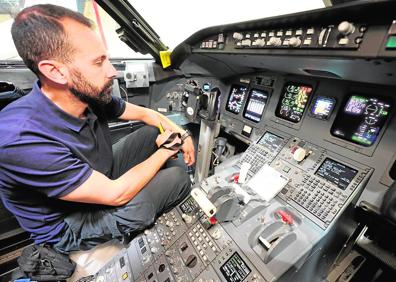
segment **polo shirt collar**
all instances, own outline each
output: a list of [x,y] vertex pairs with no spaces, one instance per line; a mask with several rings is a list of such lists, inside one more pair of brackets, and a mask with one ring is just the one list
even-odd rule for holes
[[41,85],[39,79],[33,84],[32,94],[35,95],[39,102],[38,105],[42,105],[44,110],[45,108],[50,112],[46,113],[49,114],[48,118],[58,118],[60,123],[66,126],[72,130],[76,132],[80,132],[83,127],[92,119],[92,122],[96,121],[97,117],[89,106],[87,108],[85,111],[86,119],[80,119],[73,116],[64,111],[60,108],[47,97],[41,90]]

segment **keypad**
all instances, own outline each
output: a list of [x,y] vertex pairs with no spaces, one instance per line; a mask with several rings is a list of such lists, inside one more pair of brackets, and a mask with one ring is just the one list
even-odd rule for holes
[[261,146],[256,144],[252,144],[246,151],[241,158],[239,162],[239,166],[240,165],[245,162],[249,163],[251,164],[251,168],[249,170],[249,174],[253,175],[259,171],[263,165],[271,161],[270,157],[271,157],[269,153]]
[[205,265],[209,264],[216,256],[220,251],[216,244],[214,242],[211,237],[205,230],[202,226],[201,224],[196,224],[189,230],[188,235],[189,238],[197,252],[200,256]]
[[311,213],[323,221],[331,221],[338,211],[343,205],[347,199],[347,196],[338,188],[321,179],[312,175],[305,174],[298,189],[294,190],[292,197],[292,199]]

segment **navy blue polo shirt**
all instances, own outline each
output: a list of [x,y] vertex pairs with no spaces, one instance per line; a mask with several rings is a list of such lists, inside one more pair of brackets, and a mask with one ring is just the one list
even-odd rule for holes
[[95,169],[109,177],[112,165],[112,149],[110,135],[107,120],[121,115],[125,109],[125,103],[121,98],[113,97],[111,102],[104,106],[87,107],[85,119],[76,118],[63,111],[42,93],[39,82],[37,82],[30,93],[9,105],[0,112],[0,190],[4,206],[15,215],[22,228],[31,233],[33,238],[37,244],[45,242],[52,243],[58,242],[65,224],[63,218],[67,215],[88,206],[73,202],[58,200],[83,184]]

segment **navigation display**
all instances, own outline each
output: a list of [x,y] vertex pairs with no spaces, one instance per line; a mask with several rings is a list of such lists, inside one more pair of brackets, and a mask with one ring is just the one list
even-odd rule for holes
[[252,89],[249,94],[248,100],[245,109],[243,116],[246,118],[255,122],[259,122],[261,120],[263,112],[269,96],[268,92],[261,90]]
[[251,270],[243,260],[237,252],[235,252],[220,268],[221,273],[224,275],[225,279],[229,282],[241,282],[250,274]]
[[339,112],[331,129],[331,134],[335,136],[367,147],[372,145],[376,140],[391,111],[392,103],[381,98],[371,97],[363,95],[351,95],[343,107]]
[[309,97],[312,92],[313,88],[310,86],[297,83],[290,83],[285,84],[283,92],[278,103],[277,108],[275,114],[279,117],[286,120],[296,123],[300,122],[306,107]]
[[263,136],[258,142],[258,144],[263,145],[264,145],[272,152],[273,152],[277,151],[280,146],[281,146],[283,142],[283,138],[271,133],[267,131]]
[[339,189],[345,190],[354,178],[358,171],[343,164],[328,158],[326,158],[315,174],[320,176],[332,183],[336,185]]
[[244,99],[246,95],[247,89],[247,87],[238,85],[234,85],[231,87],[231,91],[226,106],[226,110],[235,114],[239,114],[241,110]]
[[334,98],[330,97],[317,96],[315,100],[312,107],[310,112],[310,116],[311,116],[318,119],[327,120],[330,116],[334,108],[336,101]]

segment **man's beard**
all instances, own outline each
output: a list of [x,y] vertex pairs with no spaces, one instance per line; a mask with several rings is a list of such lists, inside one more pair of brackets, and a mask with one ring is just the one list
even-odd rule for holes
[[111,93],[111,88],[114,82],[111,80],[103,86],[104,87],[99,88],[93,85],[84,77],[82,73],[77,70],[73,69],[71,73],[72,75],[72,81],[73,85],[69,89],[71,93],[81,101],[89,105],[98,105],[96,104],[102,105],[107,104],[112,100]]

